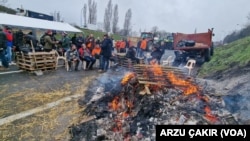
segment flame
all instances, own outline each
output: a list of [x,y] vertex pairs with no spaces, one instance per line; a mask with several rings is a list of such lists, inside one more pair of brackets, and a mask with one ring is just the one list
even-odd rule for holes
[[163,72],[161,66],[160,65],[156,63],[156,65],[155,63],[152,67],[153,72],[155,76],[163,76]]
[[133,107],[133,103],[132,102],[127,100],[126,103],[126,104],[128,108],[132,108]]
[[215,123],[217,121],[217,117],[214,116],[211,112],[211,110],[209,106],[206,106],[204,109],[204,110],[206,114],[205,113],[205,118],[209,120],[210,122]]
[[125,118],[129,117],[130,113],[129,115],[129,112],[123,112],[122,115],[123,118]]
[[184,88],[182,88],[184,92],[185,95],[188,95],[196,93],[199,91],[199,87],[196,85],[191,83],[190,81],[181,79],[176,76],[175,76],[173,72],[169,72],[168,71],[167,76],[173,85],[182,86],[184,86]]
[[127,73],[123,78],[121,82],[122,85],[125,85],[127,82],[128,84],[128,82],[131,78],[135,77],[135,74],[133,73]]
[[117,111],[120,107],[119,101],[120,101],[118,96],[116,96],[109,105],[110,105],[110,108],[115,111]]

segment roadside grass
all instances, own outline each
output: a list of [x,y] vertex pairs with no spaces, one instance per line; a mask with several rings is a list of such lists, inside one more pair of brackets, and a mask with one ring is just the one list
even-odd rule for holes
[[206,77],[210,75],[210,76],[216,73],[221,72],[221,73],[227,70],[234,69],[238,69],[242,68],[246,66],[250,63],[250,37],[246,37],[246,38],[241,39],[231,43],[227,45],[222,46],[215,48],[213,57],[212,57],[210,61],[203,64],[198,74],[198,77]]
[[[52,108],[15,121],[10,123],[5,124],[0,126],[0,139],[4,141],[13,141],[17,140],[22,141],[30,141],[34,140],[49,141],[66,141],[70,140],[71,136],[69,133],[69,127],[75,124],[78,124],[82,119],[82,112],[84,107],[80,106],[77,101],[79,99],[71,99],[73,100],[63,102],[60,104]],[[1,99],[0,104],[1,109],[0,111],[1,115],[0,117],[3,118],[10,115],[15,114],[49,103],[57,100],[61,98],[76,94],[82,94],[83,97],[89,85],[97,76],[90,76],[80,80],[81,85],[73,89],[75,89],[74,93],[70,88],[70,84],[66,83],[61,90],[53,90],[47,93],[39,93],[36,91],[23,91]]]

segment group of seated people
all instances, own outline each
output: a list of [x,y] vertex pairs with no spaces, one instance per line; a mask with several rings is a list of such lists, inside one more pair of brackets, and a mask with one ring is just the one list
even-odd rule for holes
[[[70,49],[66,51],[66,58],[68,62],[69,70],[70,72],[72,68],[72,64],[73,62],[75,63],[74,70],[77,72],[80,61],[86,61],[86,67],[85,65],[86,70],[92,70],[94,65],[96,61],[96,59],[100,59],[100,56],[101,48],[99,44],[96,44],[93,50],[91,52],[90,49],[83,43],[79,49],[77,51],[77,48],[75,44],[71,44],[71,48]],[[101,66],[99,64],[99,70]]]
[[[92,70],[95,63],[96,63],[96,59],[101,59],[101,54],[100,56],[101,51],[101,47],[99,42],[98,42],[94,45],[96,46],[92,49],[90,49],[83,43],[81,47],[78,50],[75,44],[71,44],[71,48],[70,49],[66,51],[66,57],[68,61],[68,65],[71,71],[72,66],[72,62],[75,62],[74,69],[76,72],[78,69],[79,63],[85,61],[86,61],[85,71],[86,70]],[[162,53],[157,46],[154,46],[152,51],[150,52],[150,56],[149,58],[145,58],[147,63],[149,64],[153,64],[157,63],[160,64],[160,60],[163,54]],[[130,59],[137,64],[141,63],[140,62],[140,59],[136,57],[136,47],[132,46],[127,49],[127,50],[124,54],[126,58]],[[118,59],[117,54],[114,53],[115,48],[113,48],[112,55],[109,59],[111,61],[115,63],[113,64],[117,64],[119,60]],[[99,69],[101,69],[101,60],[99,60],[98,70]]]

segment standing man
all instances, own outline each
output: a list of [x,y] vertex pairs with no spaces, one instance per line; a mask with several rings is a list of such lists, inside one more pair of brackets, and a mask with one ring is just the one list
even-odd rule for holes
[[7,51],[6,49],[7,53],[6,55],[8,63],[11,65],[13,64],[13,65],[16,63],[12,62],[12,53],[13,39],[13,35],[10,27],[7,26],[4,31],[6,35],[7,41]]
[[66,52],[70,47],[70,38],[68,36],[67,32],[63,31],[65,32],[62,32],[62,37],[61,42],[63,50],[63,52]]
[[0,67],[0,70],[7,70],[9,68],[9,64],[6,58],[5,53],[7,48],[6,41],[7,39],[5,33],[3,32],[1,26],[0,29],[0,58],[2,62],[3,67]]
[[[85,40],[82,33],[79,33],[75,40],[76,46],[78,51],[80,49],[83,43],[85,43]],[[73,43],[73,42],[72,41],[72,43]]]
[[101,70],[99,70],[99,72],[103,72],[107,71],[107,70],[109,66],[109,62],[110,58],[112,55],[112,40],[107,36],[109,35],[105,34],[104,35],[103,39],[104,38],[101,45],[101,51],[102,49],[101,54],[102,57],[101,62],[102,60],[101,66],[102,64]]
[[53,41],[52,38],[51,39],[53,33],[52,30],[47,30],[46,34],[44,38],[45,42],[44,51],[48,52],[52,51],[53,45],[57,44],[59,42],[57,41]]

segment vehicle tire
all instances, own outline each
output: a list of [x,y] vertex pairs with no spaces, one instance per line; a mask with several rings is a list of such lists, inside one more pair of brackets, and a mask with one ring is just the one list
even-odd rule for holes
[[205,61],[208,62],[210,61],[211,57],[211,51],[209,47],[207,50],[206,48],[204,54],[205,52],[204,56],[205,54]]

